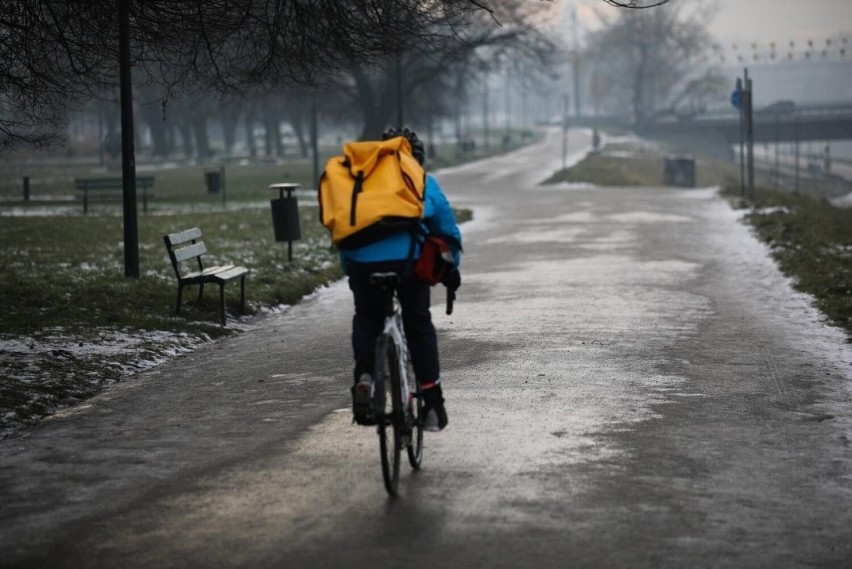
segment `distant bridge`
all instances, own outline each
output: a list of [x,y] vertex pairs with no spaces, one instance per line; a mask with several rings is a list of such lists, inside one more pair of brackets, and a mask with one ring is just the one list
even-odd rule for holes
[[[796,106],[791,103],[779,103],[754,111],[754,142],[761,143],[844,140],[852,140],[852,102],[835,104]],[[640,135],[718,154],[729,153],[732,145],[740,142],[740,121],[738,112],[732,109],[731,112],[710,113],[686,120],[669,120],[642,127],[633,127]],[[624,118],[610,117],[580,117],[569,119],[569,124],[593,127],[614,126],[630,126]]]

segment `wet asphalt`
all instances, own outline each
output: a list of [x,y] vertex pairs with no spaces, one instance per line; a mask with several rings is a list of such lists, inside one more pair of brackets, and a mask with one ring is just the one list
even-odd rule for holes
[[[245,332],[140,374],[18,436],[0,442],[0,567],[414,567],[852,567],[852,350],[775,268],[766,251],[713,189],[546,187],[536,185],[561,165],[561,138],[554,132],[545,143],[500,158],[437,173],[453,203],[474,209],[475,220],[463,226],[466,252],[454,315],[443,315],[443,291],[435,288],[433,315],[439,335],[450,425],[445,432],[427,435],[423,470],[413,473],[404,464],[398,499],[389,499],[382,486],[375,431],[352,425],[349,410],[351,296],[344,281],[325,289],[283,314],[249,323]],[[589,136],[572,131],[571,152],[583,152]]]

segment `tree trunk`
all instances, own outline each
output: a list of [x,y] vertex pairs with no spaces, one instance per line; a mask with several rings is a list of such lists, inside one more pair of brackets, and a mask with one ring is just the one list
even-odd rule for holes
[[274,152],[273,148],[275,145],[274,139],[276,134],[277,129],[274,120],[271,120],[270,114],[268,108],[264,108],[263,121],[265,134],[264,139],[264,152],[266,156],[272,156]]
[[308,113],[303,109],[301,105],[291,104],[287,106],[287,112],[288,120],[296,136],[301,157],[308,157],[309,153],[309,144],[305,132],[304,119]]
[[201,111],[191,114],[191,122],[196,144],[198,157],[201,160],[208,160],[212,154],[209,143],[209,139],[207,123],[207,117],[205,112]]
[[[394,104],[395,99],[396,85],[389,70],[385,67],[376,79],[372,79],[360,69],[352,71],[356,81],[357,97],[357,103],[361,106],[363,117],[363,128],[359,140],[368,140],[380,138],[381,133],[389,126],[395,123],[396,108]],[[382,94],[376,97],[377,92]]]
[[240,113],[240,105],[235,101],[224,101],[220,106],[220,114],[225,150],[226,155],[231,155],[236,141],[236,134]]
[[464,69],[460,68],[456,76],[455,89],[456,104],[454,107],[454,120],[455,134],[457,147],[461,147],[463,143],[464,135],[462,128],[461,103],[463,97],[464,77]]
[[256,108],[255,103],[251,102],[246,107],[244,119],[245,123],[245,128],[246,142],[250,157],[253,161],[257,156],[257,149],[254,134],[254,129],[256,121]]
[[192,130],[189,117],[185,116],[181,119],[179,127],[183,145],[185,157],[189,160],[195,156],[195,151],[192,136]]
[[167,122],[167,113],[172,110],[161,97],[160,93],[151,87],[141,89],[140,103],[138,109],[139,121],[145,124],[150,129],[152,142],[152,152],[154,157],[168,157],[173,150],[169,136],[169,126]]

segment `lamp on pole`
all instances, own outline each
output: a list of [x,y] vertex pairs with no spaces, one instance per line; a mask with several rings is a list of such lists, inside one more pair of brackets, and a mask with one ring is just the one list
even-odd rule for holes
[[483,119],[484,141],[484,147],[487,151],[489,147],[490,130],[489,117],[490,110],[489,109],[489,76],[487,71],[485,70],[483,82]]

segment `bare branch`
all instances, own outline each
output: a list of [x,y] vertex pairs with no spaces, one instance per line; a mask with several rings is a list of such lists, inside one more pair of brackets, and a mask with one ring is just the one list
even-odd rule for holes
[[671,0],[602,0],[607,3],[614,6],[623,8],[642,9],[652,8],[669,2]]
[[[389,54],[415,50],[430,50],[462,41],[471,20],[481,14],[493,18],[496,11],[487,0],[213,0],[130,0],[131,46],[135,81],[144,85],[158,85],[166,93],[213,89],[223,93],[236,93],[260,86],[314,85],[350,66],[353,57],[361,64],[376,64]],[[0,130],[6,141],[30,143],[43,138],[31,129],[61,130],[67,108],[114,89],[117,84],[118,29],[113,0],[5,0],[0,3]]]

